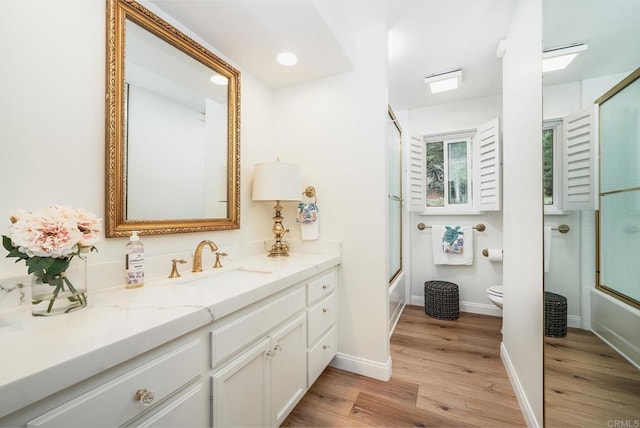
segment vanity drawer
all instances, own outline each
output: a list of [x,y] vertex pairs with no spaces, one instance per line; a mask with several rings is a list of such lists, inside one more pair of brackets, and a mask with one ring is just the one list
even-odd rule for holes
[[321,298],[331,293],[336,289],[337,279],[337,273],[335,269],[330,271],[330,272],[310,281],[307,285],[307,304],[309,305]]
[[319,302],[308,310],[308,316],[307,320],[308,332],[307,336],[308,342],[308,346],[312,344],[337,321],[337,297],[336,293],[333,293],[323,300]]
[[228,357],[295,314],[305,308],[305,288],[301,286],[295,290],[221,327],[214,329],[211,333],[211,359],[210,363],[212,368]]
[[320,340],[318,343],[307,351],[308,355],[308,387],[310,387],[320,375],[336,354],[337,350],[337,330],[334,325]]
[[[142,412],[153,407],[177,390],[199,376],[203,352],[201,339],[198,339],[185,344],[118,377],[28,422],[26,427],[65,426],[63,427],[117,426],[121,425]],[[145,407],[136,398],[137,392],[143,389],[153,392],[155,397],[149,406]]]

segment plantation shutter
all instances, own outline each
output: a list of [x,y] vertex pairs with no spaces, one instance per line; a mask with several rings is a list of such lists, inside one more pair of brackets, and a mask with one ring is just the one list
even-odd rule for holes
[[501,209],[501,191],[500,168],[501,161],[500,150],[500,129],[499,118],[495,118],[489,122],[479,127],[477,132],[473,139],[473,176],[474,204],[477,209],[481,211],[496,211]]
[[416,136],[412,136],[410,141],[408,157],[409,207],[410,211],[424,211],[426,204],[426,156],[425,152],[426,148],[425,143],[422,138]]
[[597,105],[567,116],[563,120],[564,151],[563,158],[563,208],[567,210],[587,210],[598,209],[597,179],[597,134],[596,125]]

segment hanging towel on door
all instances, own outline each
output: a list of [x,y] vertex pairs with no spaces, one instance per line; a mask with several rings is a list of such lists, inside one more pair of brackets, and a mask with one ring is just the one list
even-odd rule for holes
[[432,228],[432,241],[434,264],[453,265],[472,265],[473,261],[473,231],[472,227],[458,226],[434,225]]

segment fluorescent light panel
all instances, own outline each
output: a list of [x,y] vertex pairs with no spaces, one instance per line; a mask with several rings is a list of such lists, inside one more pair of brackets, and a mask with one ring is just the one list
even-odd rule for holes
[[428,84],[432,93],[437,93],[456,89],[460,86],[462,74],[462,69],[458,69],[448,72],[440,73],[429,76],[424,79],[425,84]]
[[547,50],[543,52],[542,71],[547,72],[561,70],[567,67],[577,55],[580,52],[588,49],[588,43],[578,43],[580,44],[575,44]]

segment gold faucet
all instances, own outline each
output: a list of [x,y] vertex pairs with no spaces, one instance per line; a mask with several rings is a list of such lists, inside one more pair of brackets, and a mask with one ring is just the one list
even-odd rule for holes
[[208,246],[211,250],[213,252],[217,251],[218,249],[217,245],[213,242],[209,240],[203,240],[197,246],[194,254],[192,272],[202,272],[202,251],[205,246]]

